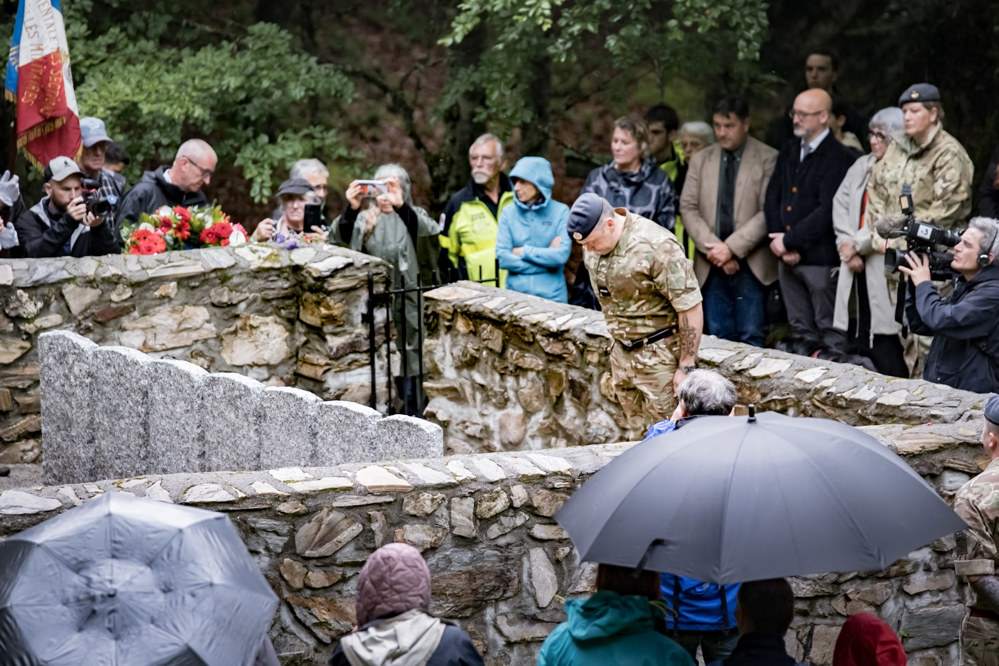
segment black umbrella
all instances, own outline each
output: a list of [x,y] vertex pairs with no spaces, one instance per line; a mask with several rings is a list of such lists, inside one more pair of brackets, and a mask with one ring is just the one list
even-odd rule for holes
[[241,666],[252,664],[276,609],[277,598],[257,568],[228,517],[223,514],[136,498],[125,494],[108,493],[0,542],[0,663],[61,665],[96,664],[108,665]]
[[765,413],[755,417],[699,416],[680,428],[632,447],[585,482],[554,516],[575,544],[583,560],[669,572],[719,584],[822,572],[880,570],[912,550],[965,526],[962,520],[916,472],[894,453],[858,429],[835,421]]

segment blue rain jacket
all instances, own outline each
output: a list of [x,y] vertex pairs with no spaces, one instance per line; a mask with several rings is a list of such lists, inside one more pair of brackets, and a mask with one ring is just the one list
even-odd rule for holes
[[[524,204],[514,196],[514,205],[505,206],[500,215],[496,244],[496,254],[500,267],[509,271],[505,288],[565,303],[567,299],[567,290],[564,277],[564,265],[572,251],[567,229],[569,206],[551,199],[554,180],[550,163],[542,157],[524,157],[518,161],[509,175],[511,179],[520,179],[531,183],[540,191],[541,199],[533,204]],[[511,251],[518,246],[523,248],[523,255],[518,257]],[[557,248],[549,247],[556,237],[562,238]]]

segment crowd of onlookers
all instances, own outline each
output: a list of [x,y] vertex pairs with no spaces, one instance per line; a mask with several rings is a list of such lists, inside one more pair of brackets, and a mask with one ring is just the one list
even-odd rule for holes
[[[770,345],[814,358],[856,363],[888,375],[924,378],[975,391],[999,390],[999,337],[991,314],[999,304],[999,275],[994,263],[998,248],[996,152],[978,191],[981,217],[968,221],[973,207],[973,165],[961,143],[943,128],[944,109],[938,88],[928,83],[914,84],[903,91],[896,106],[878,110],[865,125],[852,107],[835,95],[837,63],[832,54],[812,53],[806,61],[807,89],[797,96],[777,130],[777,149],[750,136],[750,112],[746,100],[733,96],[717,102],[710,127],[697,121],[681,125],[674,110],[659,104],[641,117],[630,115],[615,120],[609,162],[591,171],[582,190],[674,232],[693,263],[702,294],[705,333],[758,346]],[[470,149],[474,180],[451,199],[441,221],[441,243],[450,258],[443,267],[472,280],[496,280],[508,288],[585,307],[600,308],[578,244],[564,234],[569,209],[551,199],[551,166],[540,157],[524,157],[505,175],[502,141],[485,134]],[[500,275],[494,275],[490,245],[493,238]],[[926,233],[941,234],[926,244],[919,239]]]
[[[776,129],[776,149],[751,136],[750,108],[744,99],[730,96],[717,102],[710,122],[680,122],[676,111],[664,104],[614,121],[610,161],[591,171],[581,189],[675,233],[693,264],[703,297],[705,333],[758,346],[771,345],[799,354],[860,364],[893,376],[919,376],[980,391],[999,384],[999,340],[993,345],[991,328],[980,322],[974,339],[927,359],[928,333],[957,324],[918,311],[919,297],[906,309],[905,289],[916,295],[921,273],[909,280],[911,266],[895,252],[908,248],[900,197],[908,192],[913,218],[950,230],[966,225],[973,206],[973,167],[963,146],[943,128],[944,110],[938,89],[926,83],[905,89],[897,107],[882,108],[864,124],[855,110],[836,95],[837,61],[831,54],[813,53],[805,60],[807,85]],[[509,171],[502,140],[486,133],[469,148],[471,182],[452,196],[438,222],[411,201],[408,173],[399,165],[385,165],[368,180],[355,180],[345,192],[347,207],[335,220],[326,207],[329,170],[317,159],[298,160],[276,193],[277,209],[253,228],[252,241],[286,244],[326,241],[377,254],[395,266],[394,286],[410,288],[459,277],[491,282],[525,293],[591,308],[600,308],[578,244],[565,232],[569,207],[552,199],[554,180],[551,164],[543,157],[522,157]],[[28,210],[21,198],[16,177],[0,180],[0,242],[5,256],[81,256],[121,251],[121,228],[164,206],[202,206],[218,160],[209,143],[195,139],[181,144],[172,163],[144,173],[140,182],[127,190],[119,169],[129,159],[109,137],[100,118],[82,118],[82,157],[58,157],[45,167],[44,198]],[[990,222],[982,222],[974,253],[981,283],[990,281],[990,253],[998,243]],[[999,192],[994,158],[979,187],[978,207],[983,217],[997,215]],[[412,335],[416,329],[420,304],[414,295],[396,314]],[[977,311],[999,299],[988,287],[977,292]],[[955,288],[934,269],[931,282],[949,297]],[[965,380],[971,362],[980,368],[975,378]],[[952,271],[972,282],[975,275]]]
[[[463,630],[430,614],[432,576],[420,552],[408,544],[390,543],[376,550],[367,560],[357,578],[355,601],[356,628],[338,640],[329,662],[330,666],[369,665],[477,666],[485,663],[470,636]],[[541,646],[537,666],[603,666],[607,664],[646,664],[654,666],[695,666],[698,649],[677,642],[677,634],[666,629],[672,616],[660,596],[659,573],[599,563],[596,574],[596,592],[588,597],[564,600],[567,620],[554,628]],[[784,638],[794,618],[794,598],[791,587],[784,578],[747,582],[736,588],[731,630],[699,632],[703,634],[725,634],[728,649],[705,649],[700,654],[709,666],[800,666],[787,652]],[[904,666],[907,662],[900,640],[887,623],[872,614],[858,613],[846,619],[834,647],[833,666]]]

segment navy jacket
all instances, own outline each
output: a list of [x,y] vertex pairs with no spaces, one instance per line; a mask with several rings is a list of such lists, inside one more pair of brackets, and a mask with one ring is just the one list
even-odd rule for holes
[[728,659],[713,662],[707,666],[800,666],[787,654],[783,637],[774,634],[754,633],[740,635],[737,645]]
[[137,185],[126,194],[118,209],[118,228],[123,223],[136,221],[143,212],[150,214],[163,206],[176,207],[174,206],[190,207],[207,205],[207,200],[203,191],[191,192],[186,191],[175,185],[166,181],[164,174],[169,167],[162,166],[153,171],[146,171]]
[[983,393],[999,392],[999,319],[995,316],[999,309],[999,266],[990,266],[981,270],[969,281],[959,277],[954,293],[946,301],[941,298],[932,282],[926,281],[909,290],[906,301],[906,312],[911,330],[915,333],[934,336],[923,373],[923,379],[957,388]]
[[832,221],[832,201],[847,171],[855,160],[830,132],[813,153],[800,161],[801,140],[797,138],[784,144],[778,155],[776,166],[767,189],[764,210],[769,233],[784,233],[784,245],[787,250],[800,252],[802,265],[839,266],[840,263]]

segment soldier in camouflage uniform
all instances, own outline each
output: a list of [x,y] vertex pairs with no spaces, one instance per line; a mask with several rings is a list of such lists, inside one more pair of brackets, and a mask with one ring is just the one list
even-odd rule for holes
[[959,578],[968,582],[971,588],[969,613],[963,622],[961,640],[965,666],[999,666],[999,577],[996,570],[999,565],[999,396],[992,395],[987,402],[982,439],[983,448],[991,461],[983,472],[963,485],[955,496],[954,509],[969,527],[957,535],[957,557],[955,571]]
[[630,431],[639,437],[651,423],[668,418],[676,406],[675,387],[694,369],[703,323],[702,298],[692,266],[675,236],[652,221],[633,214],[622,208],[613,209],[606,200],[592,193],[581,195],[572,207],[568,223],[569,234],[584,247],[584,260],[614,342],[610,357],[611,375],[616,395],[623,409]]
[[868,225],[873,225],[883,239],[891,229],[901,227],[903,220],[899,204],[903,184],[911,185],[915,219],[952,229],[971,214],[973,165],[963,146],[942,127],[943,112],[938,89],[930,84],[915,84],[900,97],[899,105],[902,109],[906,136],[891,143],[883,159],[875,164],[867,188],[869,200],[865,215]]
[[[867,187],[868,203],[865,213],[865,224],[872,230],[871,241],[874,248],[883,253],[887,247],[905,249],[906,241],[902,238],[887,239],[890,232],[901,227],[904,221],[899,202],[903,185],[910,184],[915,219],[953,229],[969,217],[972,204],[973,165],[963,146],[942,127],[943,112],[938,89],[932,85],[923,83],[910,86],[900,97],[899,104],[903,111],[905,136],[890,143],[884,158],[874,165]],[[905,342],[905,357],[913,378],[921,377],[931,338],[909,334]],[[893,309],[897,301],[898,276],[893,274],[888,276],[889,293]],[[937,283],[942,295],[947,296],[953,291],[948,283]]]

